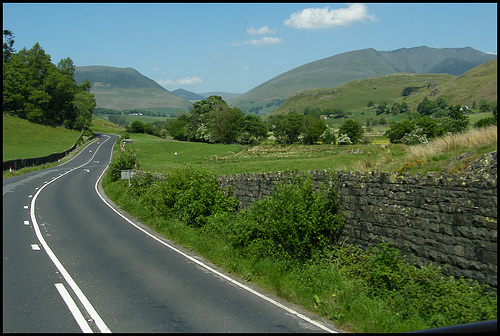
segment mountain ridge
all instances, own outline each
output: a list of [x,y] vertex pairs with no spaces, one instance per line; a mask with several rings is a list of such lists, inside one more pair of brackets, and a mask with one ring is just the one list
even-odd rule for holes
[[302,65],[281,74],[263,83],[231,101],[231,106],[238,107],[244,112],[257,109],[259,115],[266,115],[276,108],[276,106],[266,106],[274,99],[287,99],[290,94],[304,89],[331,88],[358,79],[369,78],[401,72],[414,73],[444,73],[456,75],[461,74],[489,60],[496,58],[496,55],[487,54],[469,47],[459,48],[432,48],[424,46],[409,48],[402,48],[391,51],[378,51],[373,48],[368,48],[346,52],[328,57]]
[[75,80],[79,85],[87,78],[92,86],[90,92],[93,93],[97,103],[97,107],[116,110],[147,109],[161,110],[165,112],[173,112],[177,110],[187,111],[192,104],[187,100],[177,96],[164,88],[159,84],[130,67],[123,68],[108,66],[91,65],[93,66],[77,66],[75,69]]

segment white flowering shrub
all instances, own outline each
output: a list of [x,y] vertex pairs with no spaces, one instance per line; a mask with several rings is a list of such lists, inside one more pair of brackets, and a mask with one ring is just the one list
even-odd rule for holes
[[341,134],[337,140],[337,144],[342,145],[350,145],[353,143],[347,134]]
[[422,128],[418,126],[416,126],[411,132],[406,134],[401,138],[400,142],[404,144],[409,145],[424,144],[428,142],[426,134],[424,133]]

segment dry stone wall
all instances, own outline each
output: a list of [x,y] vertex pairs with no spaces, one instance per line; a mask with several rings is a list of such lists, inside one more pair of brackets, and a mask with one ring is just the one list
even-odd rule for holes
[[[445,274],[473,279],[497,289],[497,206],[496,151],[474,163],[465,174],[432,174],[412,176],[382,172],[334,172],[335,185],[346,220],[338,244],[350,243],[365,248],[383,242],[392,244],[399,248],[402,253],[415,260],[419,265],[430,264],[441,266]],[[218,176],[219,186],[223,188],[232,187],[234,197],[238,199],[242,208],[271,194],[276,184],[289,181],[292,175],[289,171],[258,174],[243,174],[227,176]],[[327,180],[328,171],[309,171],[310,175],[316,186]]]

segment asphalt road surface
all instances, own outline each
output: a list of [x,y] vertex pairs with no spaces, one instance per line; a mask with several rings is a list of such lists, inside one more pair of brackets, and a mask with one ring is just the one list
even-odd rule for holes
[[340,332],[334,325],[294,305],[289,304],[254,286],[230,275],[200,257],[160,236],[113,205],[104,195],[99,182],[111,158],[112,147],[118,136],[102,134],[71,160],[59,166],[3,180],[3,332],[274,332]]

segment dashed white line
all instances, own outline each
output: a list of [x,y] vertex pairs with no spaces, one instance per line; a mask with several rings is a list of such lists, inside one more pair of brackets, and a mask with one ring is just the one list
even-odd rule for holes
[[[49,182],[45,182],[42,187],[40,187],[33,197],[31,203],[30,215],[35,233],[40,243],[44,248],[49,257],[80,301],[86,310],[92,318],[99,329],[102,333],[111,333],[111,332],[99,315],[87,298],[51,249],[45,240],[41,232],[35,216],[35,202],[41,191],[49,184],[63,176],[75,170],[84,166],[93,160],[95,154],[100,146],[99,146],[90,159],[90,160],[83,164],[70,170]],[[101,144],[101,145],[109,139],[109,138]]]
[[31,244],[31,246],[32,250],[37,251],[41,250],[40,249],[39,245],[37,244]]

